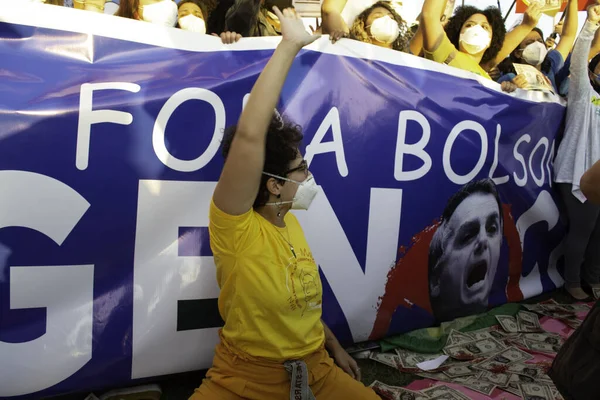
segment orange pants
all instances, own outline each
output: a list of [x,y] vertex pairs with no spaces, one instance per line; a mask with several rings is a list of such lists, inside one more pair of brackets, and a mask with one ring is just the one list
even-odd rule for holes
[[[245,399],[268,400],[290,400],[290,379],[287,372],[282,364],[255,360],[249,361],[243,360],[235,355],[221,343],[217,346],[212,368],[208,372],[206,378],[189,400],[232,400]],[[308,366],[308,383],[314,395],[317,400],[346,400],[350,399],[363,400],[380,400],[379,396],[370,388],[355,380],[334,364],[333,360],[329,355],[326,350],[322,349],[302,359]]]

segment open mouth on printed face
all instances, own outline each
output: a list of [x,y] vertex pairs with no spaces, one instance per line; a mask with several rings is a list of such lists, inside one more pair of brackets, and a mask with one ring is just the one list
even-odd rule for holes
[[480,282],[484,281],[486,277],[488,269],[487,263],[484,259],[480,261],[475,263],[471,265],[467,279],[467,288],[471,288]]

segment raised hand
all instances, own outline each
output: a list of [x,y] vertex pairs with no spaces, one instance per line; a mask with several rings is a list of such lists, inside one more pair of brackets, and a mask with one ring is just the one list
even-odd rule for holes
[[288,8],[281,11],[275,5],[272,10],[277,16],[281,24],[282,42],[293,44],[299,48],[301,48],[317,40],[321,35],[312,35],[306,31],[305,27],[301,19],[293,8]]
[[523,22],[525,24],[533,27],[537,26],[542,14],[542,8],[538,2],[533,2],[527,9],[524,15]]
[[600,4],[596,3],[597,4],[592,5],[587,9],[588,17],[588,21],[598,24],[600,21]]

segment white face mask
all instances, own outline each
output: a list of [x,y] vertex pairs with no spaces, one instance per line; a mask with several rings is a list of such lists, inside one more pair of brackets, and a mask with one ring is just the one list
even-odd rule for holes
[[382,43],[391,44],[398,38],[400,31],[397,21],[396,21],[388,15],[381,17],[374,20],[370,27],[370,31],[373,38]]
[[544,44],[537,41],[528,45],[523,51],[522,55],[522,59],[527,63],[531,65],[536,66],[540,65],[545,59],[548,52],[547,48]]
[[179,19],[179,25],[181,29],[199,33],[204,35],[206,32],[206,25],[204,20],[194,15],[190,14]]
[[318,187],[312,175],[310,175],[304,182],[300,182],[268,173],[263,172],[264,175],[290,182],[296,183],[298,187],[297,191],[292,201],[284,201],[272,203],[266,203],[266,205],[270,206],[286,204],[292,203],[292,209],[299,210],[308,210],[311,204],[318,192]]
[[163,0],[159,2],[147,5],[141,6],[143,21],[165,26],[174,27],[177,20],[177,13],[178,15],[177,5],[171,0]]
[[460,36],[460,42],[465,50],[470,54],[474,55],[479,53],[487,48],[491,42],[491,36],[483,27],[479,25],[475,25],[466,29]]

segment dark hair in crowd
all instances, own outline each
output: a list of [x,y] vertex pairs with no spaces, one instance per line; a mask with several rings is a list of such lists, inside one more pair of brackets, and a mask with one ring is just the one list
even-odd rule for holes
[[139,19],[138,8],[139,10],[139,0],[120,0],[119,7],[115,15],[121,17],[132,19]]
[[589,70],[593,72],[597,66],[600,62],[600,53],[593,57],[589,63]]
[[456,10],[453,16],[449,19],[445,29],[447,35],[449,39],[458,50],[459,48],[459,39],[462,28],[466,21],[474,14],[481,14],[485,16],[492,29],[492,37],[490,46],[483,55],[481,62],[486,63],[494,59],[498,54],[501,49],[505,39],[506,31],[502,15],[497,7],[488,7],[484,11],[472,6],[459,6]]
[[350,38],[367,43],[372,43],[372,39],[368,33],[366,25],[368,17],[375,8],[384,8],[390,12],[394,20],[397,22],[400,29],[400,33],[397,39],[392,44],[393,49],[401,51],[407,50],[410,37],[409,37],[407,24],[392,6],[390,2],[386,1],[379,1],[363,11],[358,15],[350,29]]
[[216,8],[217,4],[217,0],[181,0],[178,4],[178,9],[184,4],[188,3],[192,3],[198,6],[202,13],[205,20],[208,20],[210,13]]
[[[265,160],[263,171],[267,172],[274,175],[285,177],[290,168],[290,163],[296,159],[302,143],[303,136],[300,126],[285,120],[279,115],[275,114],[272,119],[267,131],[266,142]],[[269,201],[269,192],[265,184],[272,177],[262,174],[259,190],[253,206],[254,208],[262,206]],[[225,131],[222,143],[222,153],[225,160],[228,154],[237,129],[236,125],[228,127]],[[283,185],[286,181],[280,180]]]

